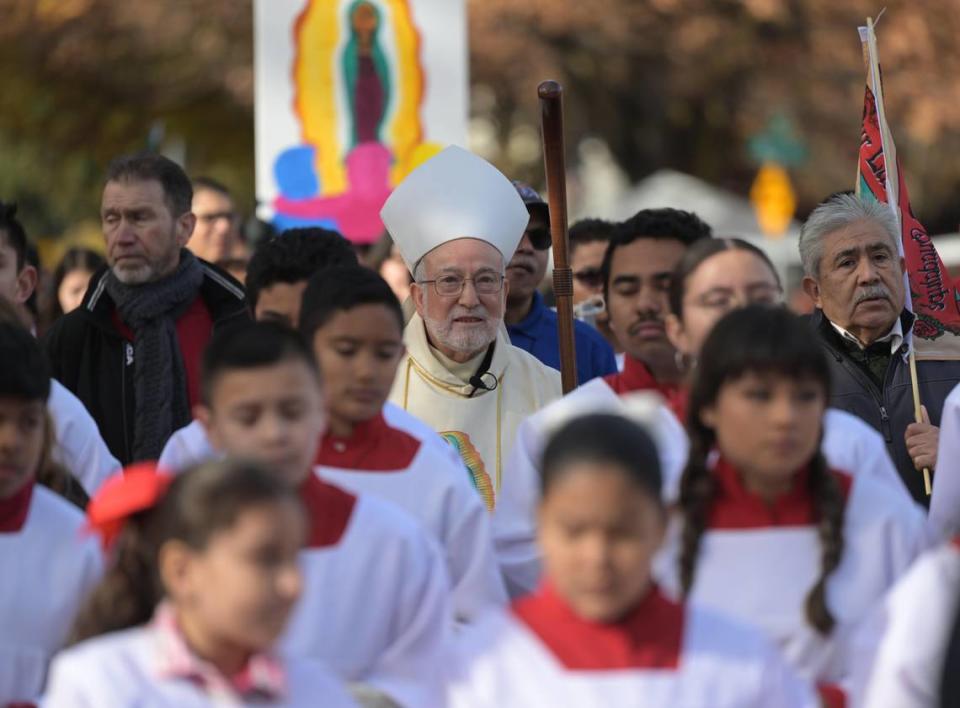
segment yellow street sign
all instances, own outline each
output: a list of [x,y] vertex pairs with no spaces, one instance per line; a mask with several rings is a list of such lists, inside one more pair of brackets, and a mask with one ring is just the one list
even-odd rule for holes
[[781,237],[789,226],[796,210],[796,198],[788,174],[780,165],[773,162],[766,162],[761,167],[750,190],[750,198],[761,230],[769,237]]

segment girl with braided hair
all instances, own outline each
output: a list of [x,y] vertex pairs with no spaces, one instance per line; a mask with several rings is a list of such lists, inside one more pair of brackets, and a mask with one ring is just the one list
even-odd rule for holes
[[781,646],[787,659],[805,676],[822,684],[827,697],[852,683],[853,666],[860,660],[854,639],[855,628],[913,560],[924,543],[923,520],[902,493],[878,478],[831,469],[821,451],[822,423],[830,386],[827,363],[816,339],[800,318],[779,307],[753,305],[725,314],[705,339],[689,395],[687,417],[690,452],[680,484],[678,518],[662,557],[663,578],[691,600],[757,624]]

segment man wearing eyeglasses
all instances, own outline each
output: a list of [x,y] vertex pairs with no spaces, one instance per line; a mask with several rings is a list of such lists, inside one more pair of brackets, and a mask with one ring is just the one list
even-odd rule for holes
[[194,193],[191,210],[196,217],[196,226],[186,247],[198,257],[224,268],[237,275],[234,270],[240,268],[241,275],[245,270],[247,252],[238,230],[239,220],[232,197],[226,187],[213,179],[202,177],[193,180],[192,184]]
[[531,560],[535,563],[533,519],[529,511],[538,491],[536,475],[504,477],[501,468],[522,420],[561,395],[560,374],[510,342],[502,323],[511,285],[506,276],[506,264],[513,256],[529,222],[528,211],[510,181],[484,160],[461,148],[450,146],[412,172],[393,190],[380,215],[415,280],[410,291],[416,310],[404,331],[407,352],[399,365],[390,400],[426,422],[457,449],[478,491],[493,510],[492,524],[497,555],[509,589],[520,586],[513,579],[528,570]]
[[618,368],[622,369],[624,361],[623,349],[609,326],[609,318],[604,305],[602,263],[607,246],[618,226],[615,222],[594,218],[586,218],[578,221],[571,225],[568,231],[568,256],[573,275],[573,294],[574,316],[597,329],[614,351]]
[[[514,180],[514,186],[526,206],[530,219],[518,246],[507,267],[507,278],[509,282],[509,294],[507,298],[505,320],[512,344],[530,353],[546,365],[559,370],[560,362],[556,312],[546,306],[538,289],[544,278],[551,241],[549,226],[549,212],[547,204],[534,189],[525,183]],[[613,350],[598,331],[581,321],[574,321],[574,332],[578,383],[616,372],[617,368]]]

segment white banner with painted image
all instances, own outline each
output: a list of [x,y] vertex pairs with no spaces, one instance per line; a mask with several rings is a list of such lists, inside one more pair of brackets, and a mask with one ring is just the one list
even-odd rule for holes
[[255,0],[255,76],[256,180],[259,216],[281,229],[304,225],[320,225],[337,229],[356,244],[370,244],[384,232],[378,211],[393,187],[416,166],[449,144],[466,145],[468,98],[468,52],[464,0]]

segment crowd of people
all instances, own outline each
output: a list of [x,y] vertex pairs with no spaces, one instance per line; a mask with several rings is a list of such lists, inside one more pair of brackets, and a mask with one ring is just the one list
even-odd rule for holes
[[[917,362],[922,422],[915,415],[908,357],[912,344],[897,221],[885,206],[834,193],[813,210],[799,236],[804,288],[817,309],[803,317],[785,307],[783,282],[763,250],[742,239],[716,237],[699,216],[663,205],[617,223],[589,218],[570,228],[577,388],[562,396],[557,317],[542,286],[550,259],[550,208],[537,192],[466,150],[450,146],[415,169],[394,190],[379,214],[388,233],[377,272],[364,252],[329,228],[296,228],[246,244],[229,190],[154,153],[120,157],[105,174],[100,212],[105,255],[70,249],[45,289],[52,305],[42,316],[29,306],[39,285],[30,243],[13,205],[0,203],[0,707],[277,705],[428,708],[632,706],[697,708],[853,706],[903,708],[960,705],[960,458],[960,361]],[[925,490],[922,470],[933,472],[933,496]]]

